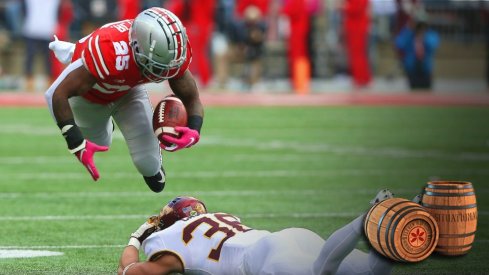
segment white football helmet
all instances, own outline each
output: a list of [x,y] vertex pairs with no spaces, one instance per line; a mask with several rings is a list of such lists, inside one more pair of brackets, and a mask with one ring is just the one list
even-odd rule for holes
[[153,82],[160,82],[173,77],[179,73],[181,67],[186,60],[187,50],[187,36],[186,31],[178,17],[171,12],[162,8],[154,7],[142,11],[134,20],[129,33],[129,40],[136,62],[141,69],[143,76]]

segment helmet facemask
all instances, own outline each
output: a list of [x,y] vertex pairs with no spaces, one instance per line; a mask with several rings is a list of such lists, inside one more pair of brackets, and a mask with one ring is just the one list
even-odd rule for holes
[[186,31],[179,19],[172,13],[167,10],[160,8],[151,8],[144,11],[137,16],[132,25],[129,36],[130,44],[136,62],[140,68],[142,75],[147,79],[153,82],[160,82],[176,76],[180,71],[181,67],[186,60],[187,52],[187,38]]

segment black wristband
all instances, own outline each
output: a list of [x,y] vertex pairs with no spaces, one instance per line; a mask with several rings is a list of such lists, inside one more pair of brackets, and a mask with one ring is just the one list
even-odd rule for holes
[[76,124],[74,120],[75,119],[69,119],[69,120],[61,122],[57,124],[58,126],[61,130],[62,134],[66,141],[69,149],[70,151],[77,148],[78,147],[83,143],[84,139],[84,138],[79,128]]
[[188,117],[188,121],[187,126],[191,129],[197,130],[200,134],[200,132],[203,122],[203,117],[198,115],[193,115]]

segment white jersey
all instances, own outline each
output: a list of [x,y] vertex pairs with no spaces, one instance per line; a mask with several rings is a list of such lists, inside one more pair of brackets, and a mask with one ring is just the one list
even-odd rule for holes
[[143,250],[150,261],[167,252],[171,252],[177,255],[184,265],[185,270],[185,274],[225,274],[229,275],[240,274],[245,274],[242,270],[243,256],[247,248],[263,237],[271,233],[263,230],[254,230],[241,224],[237,217],[223,213],[214,213],[212,214],[203,214],[178,221],[167,229],[154,233],[143,242]]
[[237,217],[223,213],[208,213],[178,221],[167,229],[154,233],[143,242],[143,250],[149,261],[157,259],[159,255],[170,252],[178,256],[184,265],[185,274],[211,274],[218,275],[259,274],[312,274],[312,267],[325,241],[316,234],[306,229],[292,228],[273,233],[263,230],[255,230],[241,224]]

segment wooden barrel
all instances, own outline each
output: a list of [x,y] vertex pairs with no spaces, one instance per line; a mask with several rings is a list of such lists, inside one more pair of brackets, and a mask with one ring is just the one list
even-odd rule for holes
[[367,214],[364,224],[364,230],[367,238],[374,249],[381,254],[396,261],[403,262],[418,262],[424,260],[432,253],[436,246],[438,239],[438,228],[435,219],[423,208],[419,205],[408,200],[400,198],[390,198],[374,205]]
[[440,238],[437,246],[435,252],[445,255],[454,256],[463,255],[469,252],[474,241],[477,224],[477,209],[475,193],[471,182],[455,181],[432,181],[427,183],[423,191],[423,197],[421,203],[426,209],[436,220],[438,224],[440,232]]

